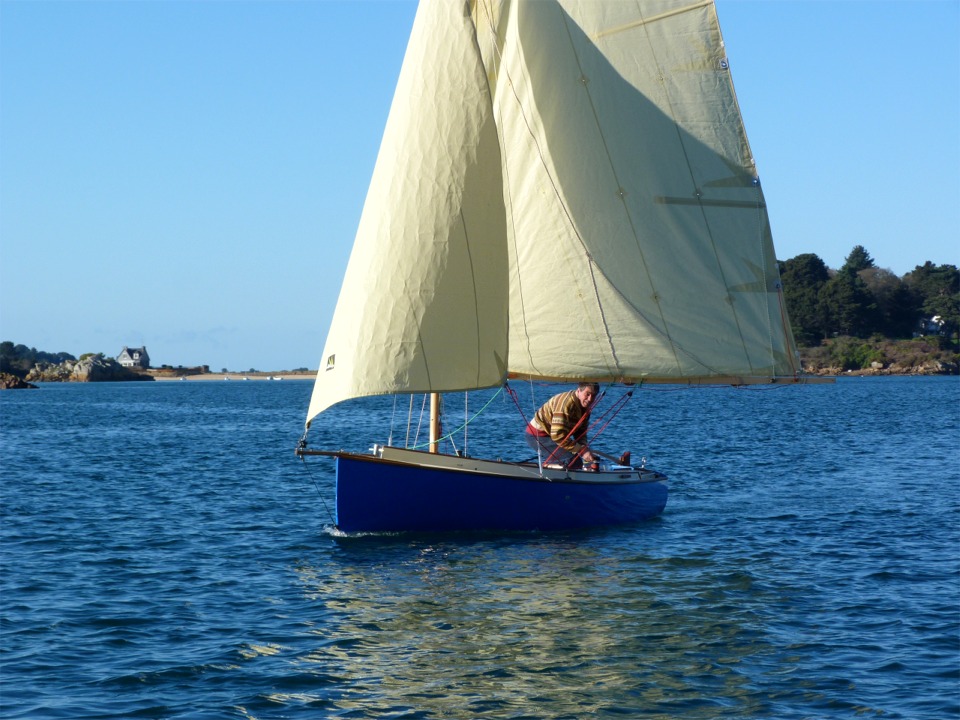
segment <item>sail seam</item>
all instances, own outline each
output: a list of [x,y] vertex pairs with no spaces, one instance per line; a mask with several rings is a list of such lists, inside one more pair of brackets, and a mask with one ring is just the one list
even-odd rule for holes
[[[725,374],[720,370],[713,367],[677,343],[671,334],[655,284],[644,255],[635,223],[625,199],[625,194],[622,188],[588,85],[585,81],[583,85],[607,159],[612,174],[619,191],[619,195],[645,271],[649,285],[653,292],[653,299],[659,313],[662,329],[653,322],[612,283],[611,286],[618,296],[646,322],[651,331],[663,337],[670,347],[678,373],[681,378],[685,377],[680,355],[685,356],[701,367],[718,375]],[[594,269],[599,267],[594,260],[571,218],[571,225],[590,262],[591,276],[605,330],[607,326],[603,307],[599,300],[599,288],[595,278]],[[580,57],[576,52],[566,14],[564,14],[564,24],[581,78],[585,77]],[[617,379],[621,379],[623,375],[608,329],[607,337],[614,359]],[[712,0],[689,6],[677,12],[665,13],[654,20],[712,4]],[[648,35],[648,43],[659,71],[660,66]],[[566,205],[561,202],[561,206],[570,218]],[[679,135],[679,125],[674,120],[674,126]],[[738,323],[738,332],[743,342],[743,335]],[[637,26],[646,26],[646,22],[638,22]],[[686,149],[681,142],[685,157],[687,157]],[[688,158],[686,167],[690,168],[690,163]],[[638,9],[642,21],[642,10]],[[726,279],[723,286],[727,287]],[[673,114],[671,106],[671,118]]]
[[[556,180],[550,172],[543,155],[543,151],[538,138],[531,125],[519,97],[514,79],[502,63],[503,53],[499,38],[493,30],[494,26],[492,14],[487,2],[480,0],[477,7],[482,7],[492,34],[492,44],[500,62],[498,66],[498,72],[503,74],[528,134],[536,150],[559,205],[566,217],[570,228],[583,249],[590,265],[591,277],[604,331],[614,364],[614,368],[608,368],[608,377],[614,380],[620,380],[624,376],[611,338],[602,306],[599,302],[599,290],[594,272],[596,264],[574,222],[556,184]],[[628,211],[627,215],[643,263],[649,285],[653,292],[653,299],[660,315],[660,325],[651,321],[641,309],[623,295],[622,291],[612,285],[614,291],[647,325],[650,331],[664,338],[674,356],[674,363],[680,378],[685,377],[680,356],[684,356],[712,374],[723,375],[723,371],[711,366],[678,344],[671,334],[659,300],[659,295],[644,258],[636,232],[636,227]],[[501,137],[500,140],[501,150],[504,160],[503,164],[505,176],[507,166],[506,160],[507,154]],[[604,139],[604,145],[615,181],[618,179]],[[600,125],[597,119],[594,105],[591,98],[590,102],[599,132]],[[574,52],[575,57],[582,76],[582,67],[579,56]],[[535,369],[534,362],[528,351],[529,365]],[[570,32],[566,17],[564,17],[564,25],[569,36]],[[509,178],[505,177],[505,184],[509,188]],[[512,209],[510,223],[514,223]],[[502,112],[499,116],[502,124]],[[512,234],[516,239],[516,231]],[[602,139],[604,134],[600,133]]]
[[[517,93],[516,85],[508,70],[501,67],[528,133],[535,147],[553,192],[574,236],[580,244],[589,263],[592,283],[602,324],[614,366],[608,369],[608,376],[616,380],[624,377],[608,326],[603,307],[599,300],[599,288],[594,271],[598,266],[578,229],[545,161],[539,140],[532,127]],[[636,241],[637,246],[660,317],[660,325],[652,321],[614,285],[610,285],[617,294],[648,326],[651,331],[664,338],[674,356],[674,361],[679,377],[685,377],[680,356],[685,356],[701,367],[716,375],[724,375],[724,372],[712,366],[678,344],[671,334],[659,300],[659,294],[643,255],[633,219],[627,211],[627,217]],[[598,131],[602,140],[614,180],[620,185],[596,112],[595,106],[587,88],[587,95]],[[566,13],[562,19],[582,78],[582,65],[571,36]],[[499,54],[501,50],[495,37],[494,44]],[[621,201],[626,205],[621,194]]]
[[702,0],[702,1],[691,5],[664,12],[648,18],[643,18],[641,10],[641,18],[635,21],[597,32],[593,37],[597,39],[611,35],[616,34],[640,27],[671,17],[695,10],[712,4],[714,0]]
[[463,231],[464,243],[470,269],[470,276],[472,285],[474,314],[476,335],[476,362],[475,366],[476,378],[476,384],[480,385],[482,369],[481,346],[482,342],[481,331],[481,320],[479,312],[480,303],[477,291],[478,286],[466,221],[463,210],[462,203],[459,214]]
[[[724,288],[746,361],[752,374],[754,370],[737,310],[730,292],[730,286],[722,264],[713,229],[708,219],[705,204],[691,163],[688,149],[683,137],[682,129],[678,121],[674,104],[665,82],[663,82],[664,70],[649,32],[647,23],[642,23],[647,44],[660,79],[665,103],[669,111],[669,116],[672,120],[678,143],[682,153],[691,183],[695,191],[695,198],[691,198],[691,203],[695,203],[700,209],[700,214],[712,248],[719,276]],[[713,0],[709,0],[680,9],[684,11],[698,9],[713,5]],[[711,367],[705,363],[698,361],[705,367]],[[640,14],[642,19],[642,10],[638,10]]]
[[[497,139],[501,154],[501,168],[504,187],[504,201],[507,218],[511,228],[510,236],[514,238],[513,249],[517,271],[517,284],[522,317],[526,318],[526,307],[524,302],[523,283],[520,273],[520,264],[516,254],[518,250],[516,240],[517,235],[515,217],[513,210],[513,194],[510,189],[511,181],[506,160],[507,154],[503,133],[497,132]],[[479,12],[482,7],[492,39],[492,45],[496,54],[495,72],[499,75],[500,70],[503,66],[503,55],[499,36],[496,29],[489,3],[483,0],[477,0],[476,8]],[[524,320],[522,331],[527,340],[524,347],[529,365],[536,369],[534,359],[530,352],[530,338],[526,323]],[[473,20],[475,49],[482,62],[483,55],[478,36],[477,21]],[[488,92],[491,99],[491,107],[495,106],[494,99],[495,95],[494,90],[490,85],[490,72],[486,72]],[[503,126],[502,110],[497,110],[498,126]],[[509,86],[513,87],[508,71],[504,70]],[[508,368],[510,364],[509,358],[510,349],[508,344],[507,356],[505,360]],[[514,314],[508,313],[508,321]]]
[[769,289],[767,285],[767,260],[763,238],[763,220],[761,204],[761,193],[759,181],[755,179],[755,192],[757,205],[756,220],[756,236],[758,241],[761,260],[761,271],[764,285],[763,290],[763,297],[766,310],[765,315],[767,323],[769,354],[769,360],[771,373],[775,373],[776,365],[772,315],[773,307],[769,300]]
[[[636,234],[636,229],[626,205],[623,192],[597,112],[583,69],[581,59],[574,42],[569,24],[569,16],[560,9],[561,14],[572,55],[577,65],[582,87],[587,99],[616,187],[620,189],[619,196],[631,228],[649,285],[654,292],[654,300],[660,312],[663,330],[672,349],[673,344],[656,292],[654,284]],[[596,299],[601,321],[615,370],[617,375],[623,376],[621,364],[612,338],[602,302],[596,277],[597,265],[573,220],[566,205],[561,198],[560,203],[569,220],[571,228],[584,250],[589,264],[591,281]],[[627,302],[642,318],[643,314],[632,303]],[[626,299],[617,287],[615,289],[622,299]],[[679,361],[674,350],[675,359],[679,368]],[[648,324],[653,325],[644,317]]]
[[[582,83],[600,139],[607,157],[607,161],[616,186],[619,190],[618,194],[638,252],[660,319],[662,329],[653,323],[616,287],[617,294],[646,321],[654,331],[662,335],[666,340],[673,354],[678,373],[682,376],[683,370],[677,350],[676,344],[673,338],[660,301],[660,296],[646,260],[634,220],[625,199],[625,193],[617,173],[595,104],[587,83]],[[583,77],[583,69],[580,57],[576,50],[565,15],[564,21],[570,43],[581,77]],[[637,6],[641,19],[634,24],[638,27],[644,26],[648,23],[643,16],[643,11]],[[663,14],[653,19],[675,15],[677,11]],[[602,37],[604,33],[600,33],[597,37]]]
[[[571,235],[581,247],[588,264],[599,323],[597,339],[605,335],[610,364],[607,371],[612,377],[624,377],[624,371],[609,327],[608,309],[601,302],[602,292],[600,287],[603,270],[594,257],[572,216],[572,211],[561,194],[557,179],[548,165],[546,152],[528,111],[521,102],[521,90],[529,80],[521,64],[517,78],[505,64],[506,44],[510,37],[501,37],[494,22],[495,10],[489,0],[475,0],[475,39],[482,58],[484,46],[493,51],[486,75],[491,98],[504,93],[515,103],[518,117],[530,140],[530,146],[544,171],[544,177],[564,216]],[[642,16],[635,22],[589,36],[599,38],[629,27],[642,28],[656,71],[660,77],[665,107],[669,112],[687,173],[695,189],[694,197],[655,197],[652,202],[664,205],[697,206],[707,239],[711,246],[718,277],[724,289],[732,324],[740,341],[742,355],[749,373],[756,373],[756,366],[750,355],[747,335],[723,263],[721,251],[708,209],[713,206],[728,208],[754,208],[762,212],[764,205],[762,199],[756,202],[704,198],[695,176],[692,157],[686,143],[671,95],[663,85],[664,69],[649,29],[655,21],[712,6],[712,0],[705,0],[648,18]],[[610,289],[647,324],[650,332],[661,337],[673,356],[673,363],[679,378],[702,376],[688,366],[691,361],[711,375],[726,376],[730,370],[713,366],[685,347],[682,342],[674,338],[641,245],[638,228],[630,211],[607,140],[601,126],[597,108],[583,72],[582,60],[573,41],[572,18],[563,13],[562,6],[558,3],[572,52],[599,135],[613,179],[618,189],[628,224],[633,235],[660,320],[656,323],[618,288],[611,283]],[[512,251],[516,270],[514,292],[519,294],[520,318],[525,317],[520,286],[516,211],[508,167],[508,155],[503,135],[497,136],[504,160],[502,166],[506,200],[513,243]],[[528,337],[524,351],[530,368],[536,372],[528,326],[524,323],[515,334]],[[491,42],[481,44],[479,40],[479,20],[485,18]],[[496,115],[499,125],[503,127],[505,103],[500,102]],[[516,13],[519,8],[507,2],[508,13]],[[768,337],[772,331],[768,302]],[[507,84],[500,88],[500,77]]]
[[[601,323],[604,329],[603,334],[606,338],[615,370],[620,374],[620,367],[604,313],[602,305],[599,301],[599,292],[594,272],[595,263],[574,222],[557,186],[556,180],[550,171],[543,154],[543,149],[538,137],[533,128],[518,95],[515,83],[509,71],[501,64],[500,69],[506,77],[507,83],[528,133],[535,148],[542,167],[560,207],[567,219],[568,224],[584,251],[590,267],[591,277],[594,293],[598,300],[597,304],[600,314]],[[494,36],[494,46],[498,54],[502,59],[502,53],[498,39]],[[492,28],[492,19],[488,12],[488,22]],[[508,163],[504,162],[503,167]],[[566,19],[564,23],[566,28]]]

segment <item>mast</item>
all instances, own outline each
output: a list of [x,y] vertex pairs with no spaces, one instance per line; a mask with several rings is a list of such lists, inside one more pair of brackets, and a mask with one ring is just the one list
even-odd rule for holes
[[429,452],[435,454],[439,452],[438,446],[440,434],[440,397],[439,393],[430,393],[430,424],[429,447]]

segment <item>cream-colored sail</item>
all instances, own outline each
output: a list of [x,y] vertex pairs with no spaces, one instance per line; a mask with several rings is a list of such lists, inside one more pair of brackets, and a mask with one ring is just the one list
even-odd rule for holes
[[636,381],[723,382],[795,375],[796,353],[783,302],[765,204],[737,104],[713,2],[698,0],[476,0],[468,5],[450,0],[423,0],[417,16],[354,249],[321,364],[308,418],[345,397],[401,391],[441,391],[495,385],[509,374],[539,378]]
[[512,374],[540,377],[607,380],[682,380],[795,374],[795,350],[782,306],[777,269],[764,202],[737,105],[713,2],[518,2],[508,8],[498,59],[487,58],[488,66],[497,70],[495,105],[503,150],[511,246],[511,322],[509,367]]
[[417,13],[353,249],[325,346],[308,413],[308,420],[330,405],[347,398],[396,392],[421,392],[475,388],[499,384],[506,375],[508,316],[508,263],[500,154],[488,84],[476,47],[474,26],[464,4],[442,0],[425,4]]

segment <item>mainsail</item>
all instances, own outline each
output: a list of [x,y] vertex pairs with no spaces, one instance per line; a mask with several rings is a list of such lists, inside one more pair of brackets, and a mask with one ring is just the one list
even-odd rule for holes
[[796,350],[786,315],[765,204],[736,100],[713,1],[496,0],[424,0],[419,8],[308,413],[308,420],[340,399],[397,392],[438,392],[492,386],[511,376],[559,380],[708,383],[796,376]]

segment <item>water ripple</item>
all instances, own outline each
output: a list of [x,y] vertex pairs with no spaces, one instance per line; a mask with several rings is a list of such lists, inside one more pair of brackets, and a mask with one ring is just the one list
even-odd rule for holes
[[[3,455],[0,710],[5,718],[540,718],[892,718],[936,720],[960,715],[960,482],[955,445],[960,433],[960,386],[955,379],[880,379],[783,392],[641,393],[645,417],[608,442],[648,455],[672,477],[672,496],[664,517],[636,527],[571,534],[443,537],[384,536],[346,537],[329,528],[332,468],[321,461],[306,468],[291,455],[310,388],[307,383],[261,383],[47,386],[33,393],[1,393]],[[337,410],[318,434],[365,450],[390,406],[372,401]],[[520,448],[508,409],[492,406],[496,426],[476,443]]]

